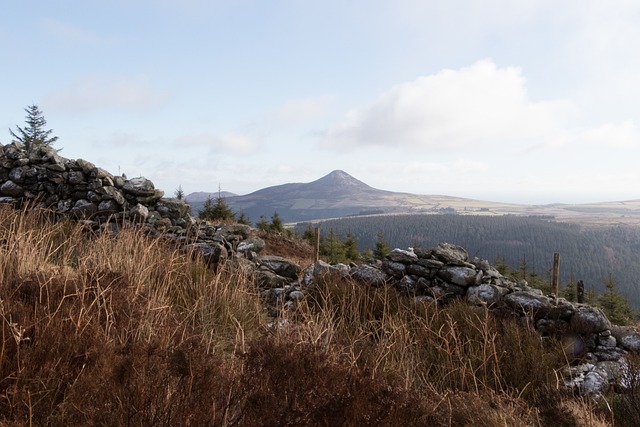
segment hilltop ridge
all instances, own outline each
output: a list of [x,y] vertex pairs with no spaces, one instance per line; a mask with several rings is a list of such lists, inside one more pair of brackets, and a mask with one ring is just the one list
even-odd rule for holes
[[[242,212],[255,222],[262,216],[269,218],[276,211],[285,222],[296,222],[368,214],[432,214],[491,215],[527,215],[552,217],[556,220],[561,221],[600,225],[623,224],[640,225],[640,199],[634,200],[584,204],[567,204],[557,203],[546,205],[531,205],[479,200],[445,195],[427,195],[388,191],[375,188],[341,170],[335,170],[320,178],[307,183],[288,183],[266,187],[245,195],[233,195],[225,196],[226,202],[236,212]],[[196,199],[195,194],[209,194],[217,197],[217,193],[191,193],[186,198],[196,213],[200,210],[204,201]]]

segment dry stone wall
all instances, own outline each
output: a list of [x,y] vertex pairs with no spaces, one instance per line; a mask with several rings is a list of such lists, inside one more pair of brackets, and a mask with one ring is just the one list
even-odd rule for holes
[[163,198],[164,194],[161,190],[156,189],[151,181],[143,177],[128,179],[124,176],[116,176],[86,160],[72,160],[61,157],[52,147],[37,147],[28,153],[19,145],[13,143],[2,147],[0,161],[0,202],[18,205],[31,201],[36,206],[46,207],[57,213],[83,220],[93,221],[97,224],[104,224],[107,219],[128,220],[145,223],[162,228],[187,225],[188,217],[188,206],[180,201]]
[[577,304],[552,295],[544,295],[541,290],[532,288],[524,280],[516,281],[504,276],[487,261],[474,257],[470,257],[464,248],[446,243],[431,249],[395,249],[386,256],[385,260],[376,264],[340,265],[334,266],[319,262],[307,269],[297,286],[291,286],[292,292],[312,285],[318,279],[327,275],[355,280],[365,286],[391,286],[401,293],[420,301],[432,303],[445,303],[454,299],[464,299],[470,304],[485,307],[497,316],[515,316],[523,325],[535,327],[543,337],[548,336],[562,339],[569,359],[580,360],[578,364],[567,367],[564,373],[567,380],[565,385],[583,394],[597,394],[606,392],[611,387],[623,388],[629,385],[629,372],[626,357],[629,353],[640,353],[640,334],[632,328],[625,328],[613,325],[600,309],[586,304]]
[[0,203],[46,209],[59,217],[70,217],[82,222],[85,227],[97,233],[116,233],[123,224],[136,224],[142,226],[151,234],[170,238],[182,245],[185,249],[199,254],[214,267],[228,258],[234,253],[259,252],[264,246],[264,242],[251,237],[256,232],[246,225],[214,225],[197,220],[190,215],[190,208],[184,201],[173,198],[165,198],[163,191],[155,188],[153,182],[143,177],[129,178],[112,174],[88,161],[81,159],[74,160],[61,157],[53,147],[39,146],[28,152],[17,143],[0,146]]

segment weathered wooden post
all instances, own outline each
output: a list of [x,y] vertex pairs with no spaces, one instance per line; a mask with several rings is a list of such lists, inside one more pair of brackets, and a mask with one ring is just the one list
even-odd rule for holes
[[576,287],[577,297],[577,302],[580,303],[584,303],[584,284],[582,280],[579,280],[577,283],[577,289]]
[[317,262],[319,261],[319,257],[320,239],[320,229],[319,227],[315,227],[315,235],[314,242],[315,246],[314,251],[314,261]]
[[556,296],[558,296],[558,288],[559,272],[560,254],[558,253],[554,253],[553,275],[552,276],[552,293]]

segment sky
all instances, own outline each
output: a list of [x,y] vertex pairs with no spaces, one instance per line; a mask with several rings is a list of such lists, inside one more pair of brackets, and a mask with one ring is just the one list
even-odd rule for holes
[[186,192],[222,190],[242,194],[289,182],[311,182],[338,168],[378,189],[528,204],[579,203],[640,199],[640,1],[636,0],[266,0],[36,0],[27,2],[3,0],[0,41],[0,143],[11,143],[9,130],[24,124],[25,106],[39,105],[64,157],[86,159],[113,173],[147,177],[170,197],[179,186]]

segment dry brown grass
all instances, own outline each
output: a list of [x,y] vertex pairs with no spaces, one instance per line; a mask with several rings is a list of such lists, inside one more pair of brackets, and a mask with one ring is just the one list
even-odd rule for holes
[[72,425],[315,426],[480,425],[485,426],[600,425],[591,405],[579,404],[560,392],[555,370],[565,362],[556,342],[543,342],[534,331],[522,328],[509,319],[495,319],[483,310],[456,303],[445,309],[430,304],[417,304],[388,289],[366,289],[348,281],[329,280],[310,290],[296,312],[285,316],[283,327],[272,327],[249,276],[229,267],[215,273],[196,257],[144,235],[137,229],[126,229],[116,236],[88,234],[78,224],[50,221],[42,214],[1,208],[0,213],[0,425]]

